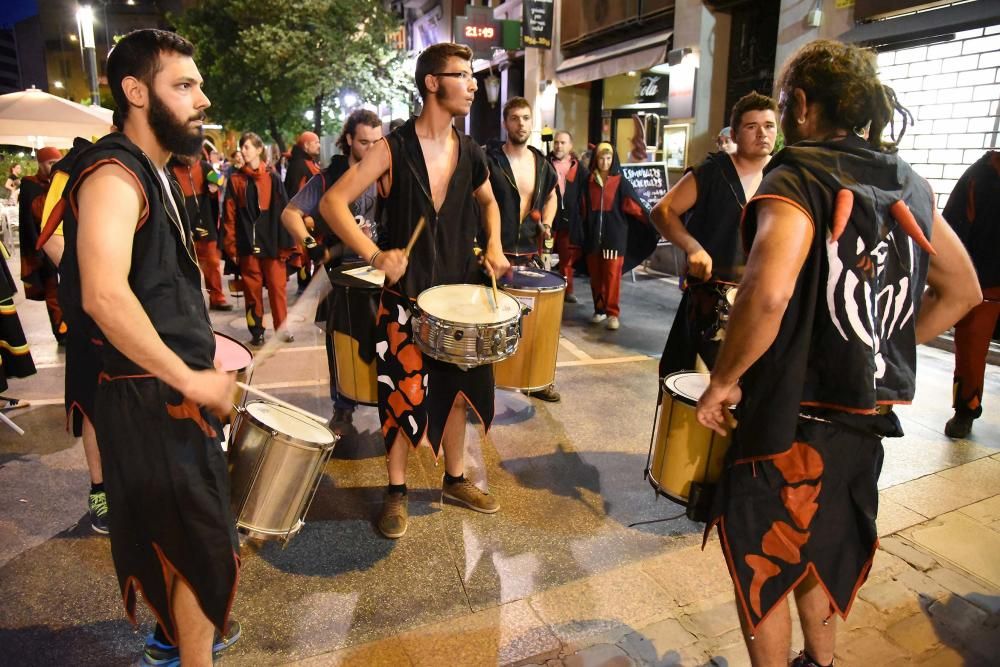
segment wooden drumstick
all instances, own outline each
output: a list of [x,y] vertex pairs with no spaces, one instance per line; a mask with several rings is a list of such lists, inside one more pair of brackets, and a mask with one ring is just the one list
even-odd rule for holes
[[287,408],[292,409],[324,425],[327,423],[327,420],[313,413],[306,411],[299,407],[284,401],[260,389],[251,386],[245,383],[237,381],[236,385],[240,388],[249,393]]
[[490,276],[492,285],[493,301],[493,308],[495,312],[499,311],[499,306],[498,289],[495,274],[493,271],[490,271]]
[[408,258],[415,243],[424,229],[426,222],[425,217],[421,216],[404,250],[404,255]]

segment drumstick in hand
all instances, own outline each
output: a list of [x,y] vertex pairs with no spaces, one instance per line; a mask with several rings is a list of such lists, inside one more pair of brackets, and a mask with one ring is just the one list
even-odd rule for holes
[[492,285],[493,301],[493,306],[494,312],[499,311],[499,303],[497,283],[495,275],[493,271],[490,271],[490,276]]
[[306,411],[299,407],[284,401],[260,389],[242,382],[237,381],[236,386],[249,393],[276,404],[292,409],[301,414],[322,424],[326,424],[327,420],[313,413]]
[[423,230],[426,222],[424,216],[421,216],[404,250],[404,255],[408,258],[416,241],[419,237]]

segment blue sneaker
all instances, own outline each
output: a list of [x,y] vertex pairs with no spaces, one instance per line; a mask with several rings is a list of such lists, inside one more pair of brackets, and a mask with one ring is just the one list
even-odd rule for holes
[[[179,667],[180,663],[179,649],[171,644],[158,641],[155,637],[155,633],[150,633],[147,637],[143,656],[140,665],[163,667]],[[212,649],[214,657],[234,644],[241,637],[241,624],[236,619],[230,619],[227,635],[222,637],[216,632],[215,641]]]

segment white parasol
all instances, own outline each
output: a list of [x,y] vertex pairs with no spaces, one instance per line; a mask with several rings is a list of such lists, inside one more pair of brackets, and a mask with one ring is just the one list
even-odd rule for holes
[[0,95],[0,146],[6,144],[38,148],[45,146],[60,148],[70,148],[75,137],[93,138],[103,136],[111,130],[112,111],[102,107],[82,105],[50,94],[33,87],[24,91]]

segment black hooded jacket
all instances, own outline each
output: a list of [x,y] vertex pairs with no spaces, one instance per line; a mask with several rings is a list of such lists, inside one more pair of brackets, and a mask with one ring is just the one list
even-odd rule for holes
[[291,150],[283,185],[288,198],[293,197],[308,181],[313,176],[320,173],[320,167],[312,157],[299,144],[295,144]]
[[619,160],[615,154],[607,179],[603,181],[596,169],[596,153],[592,161],[585,199],[584,250],[587,254],[600,254],[604,251],[613,251],[626,256],[624,271],[631,270],[655,250],[658,235],[649,223],[649,211],[628,180],[622,175]]
[[491,140],[485,148],[490,174],[490,182],[500,210],[501,228],[501,244],[504,251],[510,253],[537,253],[539,249],[540,230],[538,225],[547,199],[557,183],[557,176],[554,169],[541,152],[533,147],[527,146],[535,158],[535,186],[529,214],[524,220],[520,220],[521,200],[509,161],[503,150],[504,141]]

